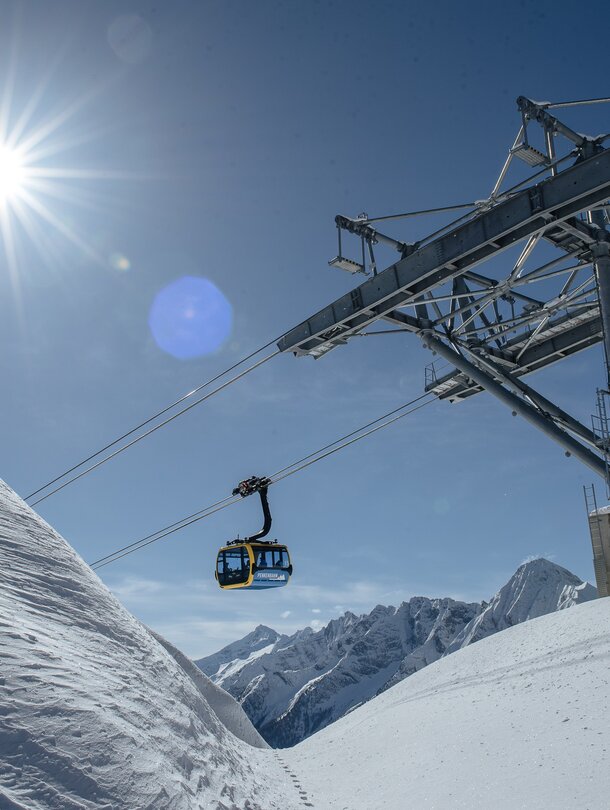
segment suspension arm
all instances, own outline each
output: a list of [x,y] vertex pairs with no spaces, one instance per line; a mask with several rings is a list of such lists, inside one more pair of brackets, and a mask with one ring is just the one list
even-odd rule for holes
[[268,487],[271,482],[268,478],[252,477],[241,482],[233,491],[233,495],[240,495],[245,498],[255,492],[259,492],[264,519],[264,523],[262,529],[257,533],[247,538],[245,538],[246,542],[251,541],[258,540],[264,537],[269,533],[272,523],[272,519],[268,499]]

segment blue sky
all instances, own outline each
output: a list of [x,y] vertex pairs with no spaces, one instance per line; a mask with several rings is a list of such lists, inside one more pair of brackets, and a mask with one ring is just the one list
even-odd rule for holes
[[[32,212],[33,232],[14,225],[15,255],[0,250],[0,372],[4,381],[1,476],[23,496],[146,417],[355,286],[353,279],[326,264],[336,251],[335,214],[383,214],[486,198],[520,123],[514,99],[519,95],[556,100],[607,95],[604,10],[596,26],[563,2],[521,2],[506,10],[490,3],[324,2],[57,2],[2,2],[3,114],[9,129],[29,110],[25,132],[38,132],[49,183],[40,197],[51,217]],[[346,609],[358,612],[418,595],[488,598],[529,555],[545,554],[585,578],[594,578],[581,488],[593,474],[485,394],[458,406],[439,402],[271,489],[273,535],[290,545],[296,569],[292,584],[278,593],[221,593],[212,578],[215,549],[227,540],[258,528],[261,516],[252,498],[99,572],[134,613],[193,656],[207,654],[263,622],[287,633],[312,622],[316,627]],[[354,341],[319,361],[281,356],[42,505],[39,511],[89,562],[225,496],[242,477],[271,472],[421,393],[429,355],[414,337],[398,335]],[[149,320],[159,293],[187,277],[204,280],[220,292],[223,311],[203,356],[174,358],[156,343]],[[548,396],[588,423],[603,376],[601,352],[595,348],[529,379]],[[608,109],[602,107],[565,114],[569,124],[594,134],[608,130]],[[391,232],[405,240],[423,235],[438,224],[433,220],[396,225]]]

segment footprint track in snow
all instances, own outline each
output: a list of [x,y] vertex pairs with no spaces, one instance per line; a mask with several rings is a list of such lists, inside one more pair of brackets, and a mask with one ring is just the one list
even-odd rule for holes
[[309,796],[300,783],[299,778],[291,770],[282,759],[277,752],[273,752],[278,762],[283,769],[290,777],[294,786],[298,791],[300,801],[304,807],[312,808],[314,807],[313,803],[309,800]]

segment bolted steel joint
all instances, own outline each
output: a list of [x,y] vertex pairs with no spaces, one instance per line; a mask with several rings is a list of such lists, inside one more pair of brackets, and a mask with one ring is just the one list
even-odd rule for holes
[[[591,252],[595,259],[601,259],[610,257],[610,242],[606,241],[599,241],[591,246]],[[605,233],[601,236],[606,236],[609,235]]]

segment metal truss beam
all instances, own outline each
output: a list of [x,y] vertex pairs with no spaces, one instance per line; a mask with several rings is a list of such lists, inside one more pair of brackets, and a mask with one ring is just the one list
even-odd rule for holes
[[[575,456],[597,474],[605,478],[606,470],[605,461],[556,424],[551,416],[504,387],[486,371],[468,360],[430,332],[424,332],[420,336],[425,346],[453,364],[464,374],[501,401],[563,447],[566,452]],[[575,424],[580,428],[585,428],[570,417],[573,429]]]
[[[596,207],[610,196],[610,151],[602,150],[593,156],[506,199],[407,255],[285,334],[277,343],[281,351],[318,357],[340,344],[369,324],[399,307],[416,303],[423,295],[453,278],[469,272],[480,263],[500,253],[523,239],[538,238],[579,212]],[[571,250],[575,243],[570,242],[566,247]],[[576,238],[570,229],[568,237]]]
[[470,353],[476,365],[489,372],[494,379],[507,386],[515,393],[526,398],[530,403],[534,405],[546,416],[578,436],[597,450],[602,443],[593,431],[583,424],[521,380],[492,361],[489,357],[481,356],[475,351],[471,350]]
[[[370,223],[407,216],[336,218],[341,256],[341,230],[353,234],[361,241],[363,258],[368,244],[374,276],[283,335],[278,342],[279,351],[318,358],[353,336],[401,331],[417,333],[424,345],[454,366],[443,377],[426,370],[426,390],[441,399],[459,401],[486,390],[530,422],[599,475],[608,479],[609,438],[588,428],[524,382],[522,377],[603,341],[610,389],[610,235],[605,224],[610,218],[610,151],[601,147],[609,135],[592,138],[570,129],[548,112],[548,104],[518,98],[523,123],[490,197],[460,218],[417,242],[406,242],[382,234]],[[497,279],[482,275],[477,267],[523,241],[519,255]],[[514,157],[533,167],[545,166],[531,178],[500,194],[500,187]],[[399,259],[379,273],[371,251],[376,243],[399,253]],[[543,127],[546,154],[528,142],[528,122],[535,120]],[[559,134],[570,141],[571,152],[557,159],[554,136]],[[532,270],[528,266],[539,245],[547,246],[547,257]],[[375,331],[365,330],[374,321],[383,321],[389,328]],[[548,245],[554,249],[554,258],[548,258]],[[341,259],[350,271],[355,263]],[[543,173],[551,173],[543,180],[533,183]],[[575,161],[569,168],[559,170],[568,161]]]
[[[489,354],[511,371],[512,374],[520,377],[550,365],[600,342],[603,336],[601,320],[598,313],[594,311],[580,320],[576,319],[571,328],[564,328],[567,318],[562,319],[556,324],[557,334],[551,334],[524,352],[517,366],[507,348],[500,350],[488,347]],[[463,375],[452,372],[435,380],[425,387],[427,391],[437,394],[439,398],[459,401],[482,391],[482,387],[465,381]]]

